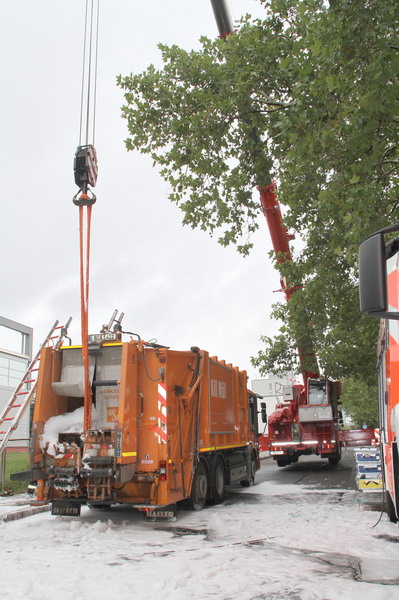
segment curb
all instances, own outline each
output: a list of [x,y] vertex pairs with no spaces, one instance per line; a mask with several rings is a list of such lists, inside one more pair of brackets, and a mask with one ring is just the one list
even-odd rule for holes
[[18,520],[27,517],[52,510],[50,505],[43,505],[39,506],[27,508],[8,513],[3,516],[0,515],[0,521],[6,522]]

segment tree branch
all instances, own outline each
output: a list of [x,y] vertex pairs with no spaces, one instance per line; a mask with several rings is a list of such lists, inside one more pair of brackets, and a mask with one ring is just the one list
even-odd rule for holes
[[287,103],[281,102],[274,100],[273,100],[261,91],[259,91],[260,95],[264,97],[265,99],[265,104],[269,105],[270,106],[275,106],[281,108],[289,108],[296,105],[296,101],[295,100]]

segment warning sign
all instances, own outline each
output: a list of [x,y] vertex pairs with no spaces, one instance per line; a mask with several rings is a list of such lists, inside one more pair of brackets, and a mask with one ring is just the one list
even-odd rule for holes
[[380,479],[359,479],[358,481],[358,485],[360,490],[365,491],[382,490],[383,486],[382,479],[378,478]]
[[98,386],[96,389],[96,408],[98,413],[101,426],[106,427],[113,427],[118,419],[119,395],[120,391],[118,386]]

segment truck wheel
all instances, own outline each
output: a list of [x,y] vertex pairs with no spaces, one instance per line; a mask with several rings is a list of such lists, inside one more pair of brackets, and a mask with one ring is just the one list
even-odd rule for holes
[[283,459],[277,459],[277,463],[278,467],[285,467],[291,464],[291,461],[289,459],[285,459],[285,458]]
[[385,492],[386,502],[386,510],[388,517],[392,523],[397,523],[398,519],[396,515],[394,504],[390,494],[388,490]]
[[208,477],[206,468],[203,462],[201,460],[197,466],[194,477],[192,487],[191,493],[188,502],[188,508],[191,510],[199,511],[203,509],[206,503],[208,488]]
[[222,459],[218,458],[214,466],[212,479],[213,487],[213,499],[214,503],[218,504],[222,502],[224,498],[225,486],[226,478],[224,465]]
[[243,480],[240,481],[241,486],[245,487],[249,487],[252,483],[253,486],[255,484],[256,466],[256,461],[254,455],[251,460],[251,474],[249,479]]
[[328,461],[330,465],[337,465],[340,461],[342,456],[341,451],[341,446],[338,446],[336,454],[332,455],[328,458]]
[[396,523],[398,522],[399,508],[399,459],[397,447],[397,443],[396,438],[392,446],[393,472],[394,490],[394,494],[396,498],[396,511],[395,508],[395,503],[393,498],[387,489],[385,493],[386,499],[386,507],[387,514],[391,522]]

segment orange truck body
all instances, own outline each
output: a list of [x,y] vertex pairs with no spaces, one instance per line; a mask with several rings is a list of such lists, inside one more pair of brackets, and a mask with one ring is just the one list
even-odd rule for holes
[[[379,402],[380,424],[380,430],[381,436],[380,441],[386,498],[386,506],[388,515],[393,522],[397,522],[399,518],[399,454],[398,450],[399,428],[399,323],[397,319],[381,321],[378,343]],[[387,279],[388,305],[391,310],[399,311],[399,254],[396,254],[387,261]]]
[[186,351],[176,351],[154,344],[134,340],[124,343],[118,339],[110,342],[100,341],[89,346],[93,400],[92,427],[86,431],[74,422],[74,415],[82,413],[84,400],[82,388],[83,374],[81,347],[70,346],[55,350],[46,347],[42,352],[33,418],[31,478],[37,481],[38,499],[52,502],[53,514],[80,515],[80,505],[107,506],[116,503],[126,503],[146,512],[148,516],[172,516],[169,508],[184,500],[194,509],[200,510],[207,501],[221,502],[225,484],[237,482],[249,486],[260,466],[257,438],[256,396],[247,390],[247,373],[196,348]]
[[399,224],[394,224],[378,231],[367,238],[361,245],[359,251],[359,286],[361,311],[369,316],[381,319],[378,348],[379,417],[380,453],[386,497],[385,505],[388,516],[392,522],[399,522],[399,453],[398,449],[399,439],[399,237],[386,241],[384,235],[399,231]]

